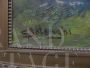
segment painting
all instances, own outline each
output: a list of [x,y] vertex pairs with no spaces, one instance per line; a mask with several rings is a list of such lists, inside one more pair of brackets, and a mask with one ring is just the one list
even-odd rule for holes
[[57,48],[55,49],[64,48],[86,48],[90,47],[90,0],[12,0],[12,22],[11,20],[12,28],[12,36],[13,34],[12,40],[12,44],[8,46],[11,46],[9,47],[26,48],[39,48],[52,49]]

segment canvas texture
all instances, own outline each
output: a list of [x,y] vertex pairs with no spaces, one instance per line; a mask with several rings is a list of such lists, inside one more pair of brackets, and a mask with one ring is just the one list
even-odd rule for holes
[[31,48],[36,47],[41,48],[39,47],[46,48],[63,48],[61,47],[68,48],[86,48],[90,46],[90,13],[90,0],[13,0],[13,23],[13,43],[11,47],[20,47]]

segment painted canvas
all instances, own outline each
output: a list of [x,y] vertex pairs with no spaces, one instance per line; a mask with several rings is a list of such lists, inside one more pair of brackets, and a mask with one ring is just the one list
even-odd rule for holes
[[90,0],[13,0],[12,6],[13,12],[12,11],[13,15],[12,21],[13,27],[13,44],[9,46],[11,47],[15,47],[28,48],[85,48],[90,47]]

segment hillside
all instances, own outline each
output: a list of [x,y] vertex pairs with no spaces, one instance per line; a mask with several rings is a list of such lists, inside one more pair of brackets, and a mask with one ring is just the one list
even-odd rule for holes
[[71,30],[72,35],[65,36],[65,39],[64,46],[68,46],[77,47],[89,47],[90,45],[89,41],[90,43],[90,11],[88,11],[86,12],[84,17],[80,16],[75,16],[62,20],[62,25],[66,27]]

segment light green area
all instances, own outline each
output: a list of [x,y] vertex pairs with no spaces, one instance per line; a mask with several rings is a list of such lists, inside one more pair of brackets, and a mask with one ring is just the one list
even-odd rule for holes
[[90,45],[89,41],[90,43],[90,11],[87,11],[84,17],[80,16],[76,16],[72,17],[62,20],[62,25],[70,29],[72,34],[71,36],[67,35],[69,36],[65,36],[65,41],[64,46],[77,47],[89,47]]

